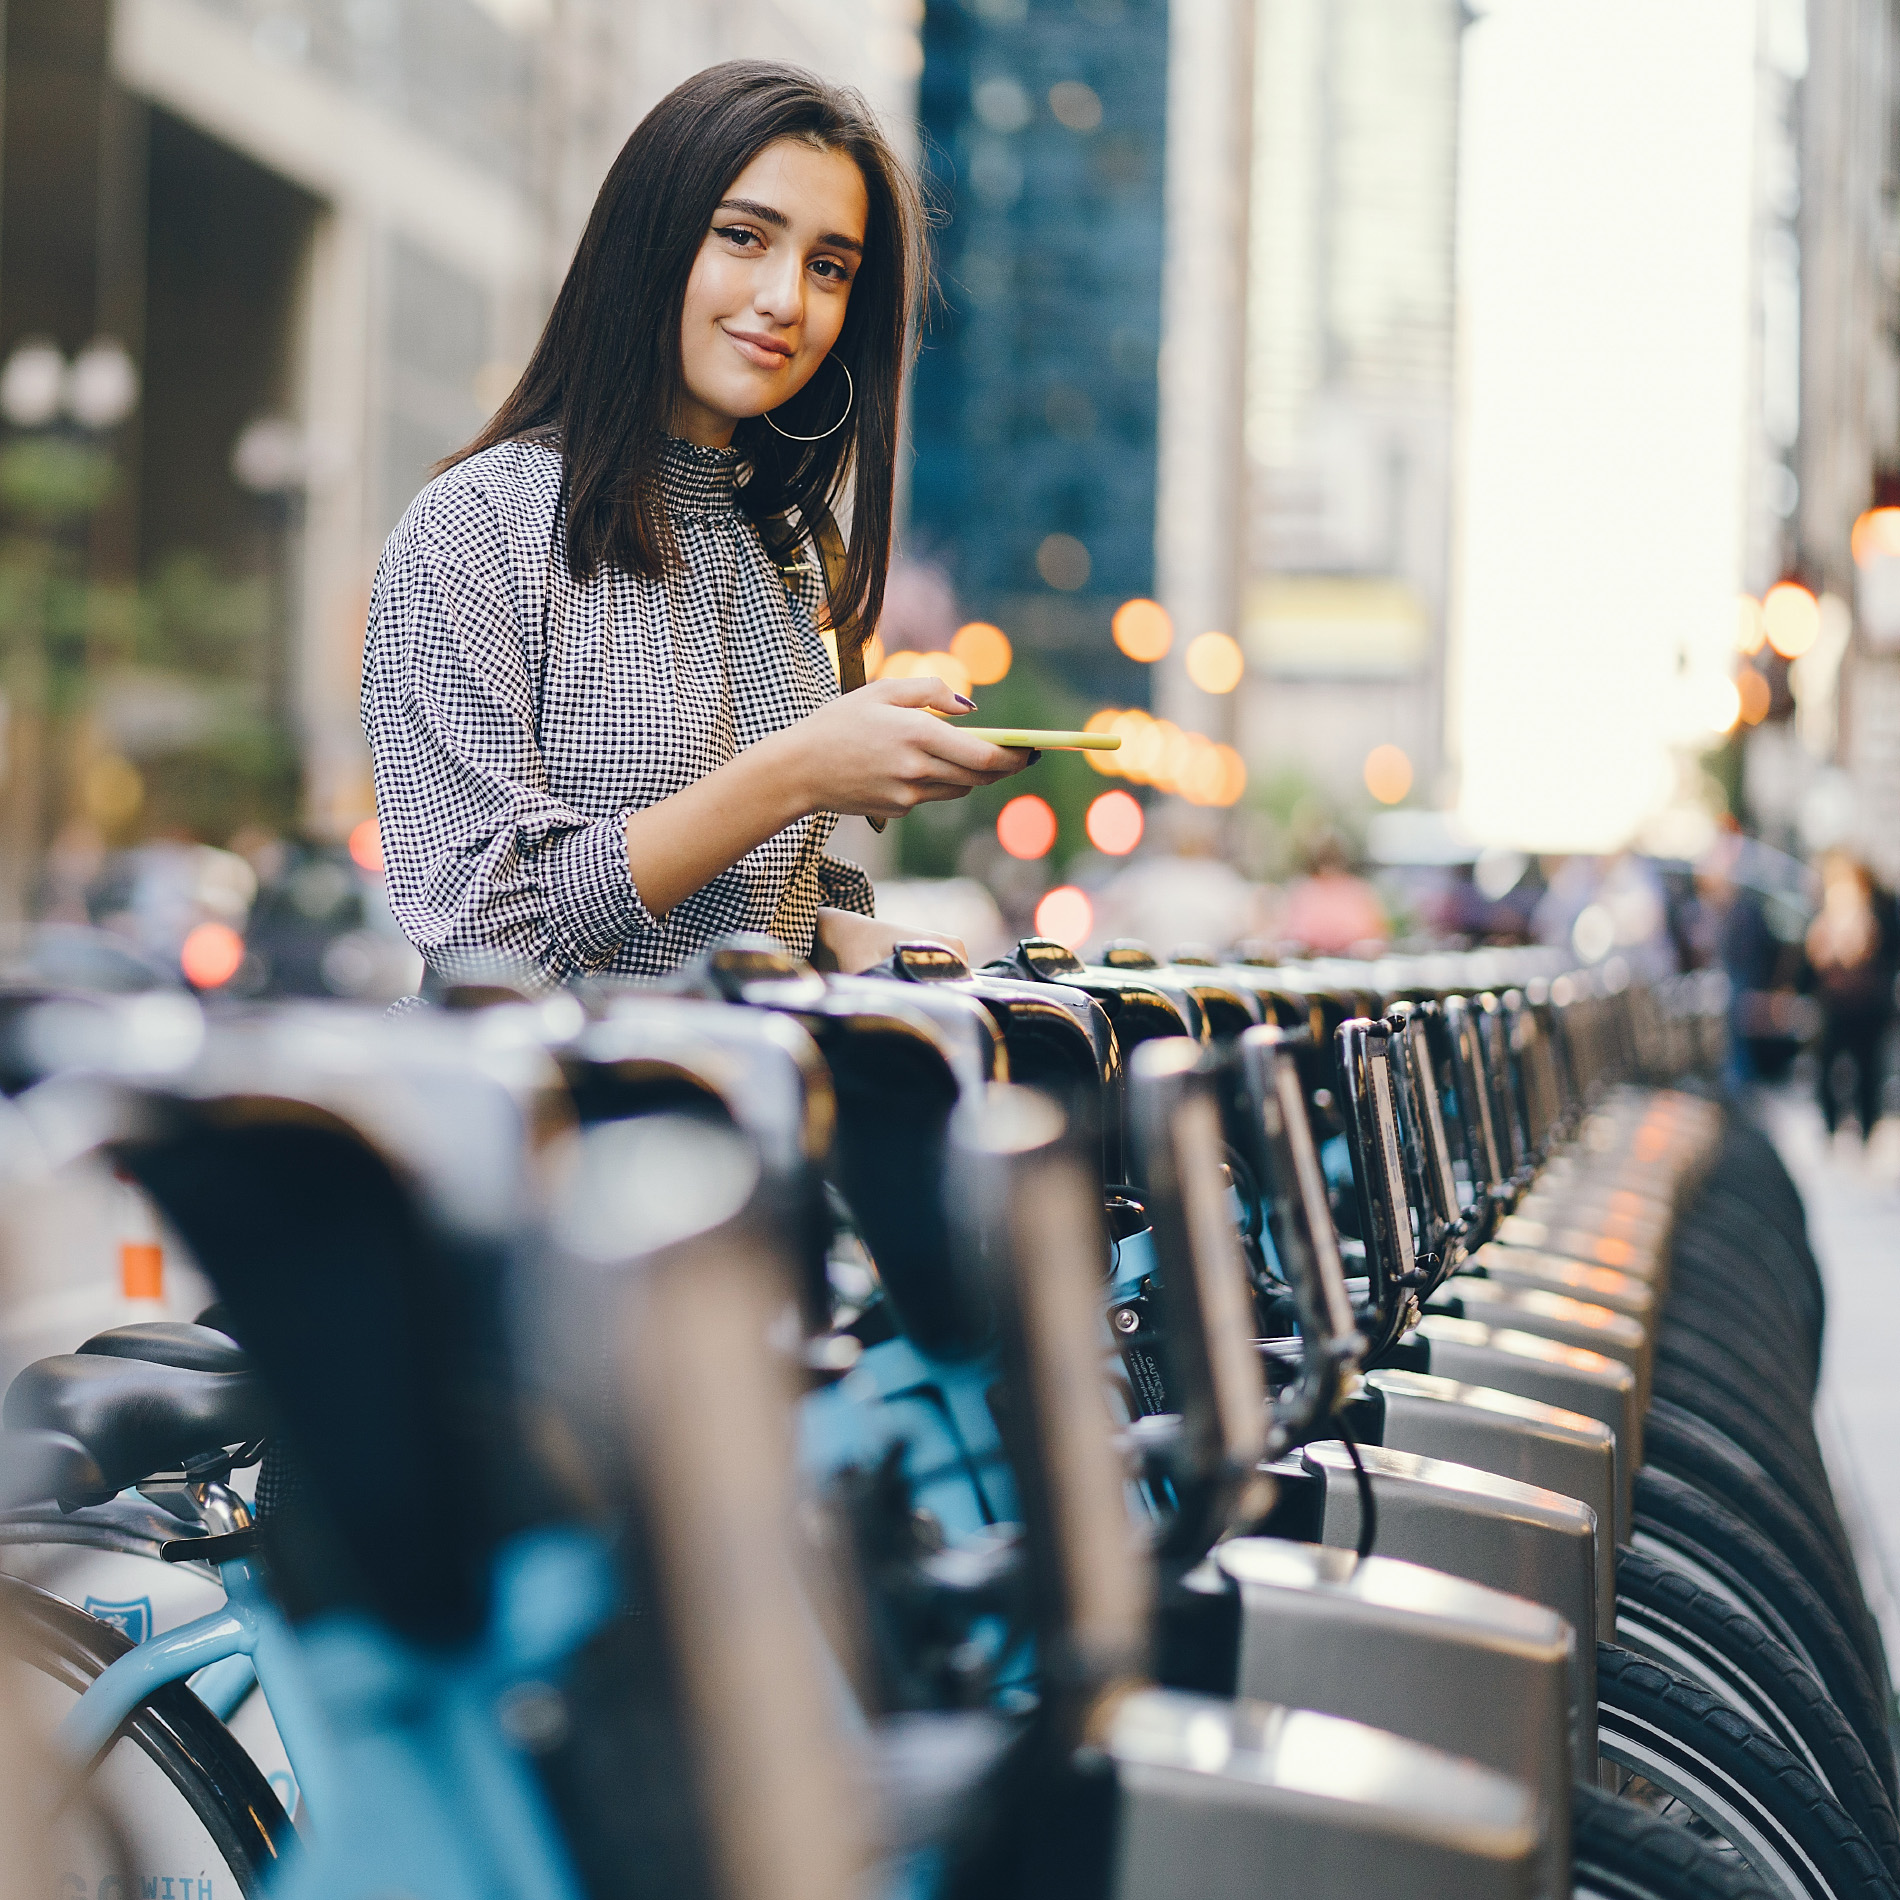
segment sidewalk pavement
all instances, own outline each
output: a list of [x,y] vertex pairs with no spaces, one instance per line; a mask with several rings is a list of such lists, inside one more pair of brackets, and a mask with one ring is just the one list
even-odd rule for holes
[[1811,1242],[1821,1266],[1827,1293],[1826,1340],[1815,1418],[1839,1505],[1857,1549],[1867,1600],[1879,1621],[1889,1656],[1900,1659],[1900,1120],[1883,1120],[1866,1150],[1852,1133],[1829,1141],[1817,1110],[1806,1096],[1785,1088],[1762,1096],[1759,1110],[1805,1200]]

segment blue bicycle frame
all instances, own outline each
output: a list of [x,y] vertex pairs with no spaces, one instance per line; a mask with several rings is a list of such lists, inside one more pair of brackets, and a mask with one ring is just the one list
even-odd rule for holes
[[567,1849],[522,1747],[505,1732],[501,1714],[515,1693],[541,1686],[609,1618],[619,1597],[612,1561],[598,1536],[578,1529],[554,1529],[522,1536],[496,1554],[489,1625],[474,1645],[448,1654],[425,1651],[357,1612],[327,1613],[294,1631],[269,1598],[256,1561],[240,1556],[218,1565],[226,1606],[132,1648],[90,1684],[61,1724],[57,1742],[77,1764],[88,1764],[110,1745],[122,1722],[159,1689],[210,1668],[241,1695],[247,1668],[254,1669],[299,1781],[317,1811],[314,1836],[274,1879],[273,1900],[339,1900],[399,1890],[420,1900],[584,1900]]

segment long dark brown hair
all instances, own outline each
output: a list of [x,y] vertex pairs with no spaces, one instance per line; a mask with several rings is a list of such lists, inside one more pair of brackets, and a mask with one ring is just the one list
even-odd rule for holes
[[[850,156],[862,173],[869,203],[865,248],[833,355],[849,369],[855,391],[850,417],[836,433],[809,443],[786,440],[757,417],[741,421],[732,440],[745,459],[738,502],[773,547],[783,542],[776,521],[792,510],[806,527],[851,488],[851,535],[831,614],[842,639],[862,640],[877,624],[890,563],[901,382],[928,273],[919,189],[859,94],[787,65],[737,60],[701,71],[662,99],[631,134],[610,170],[528,367],[493,419],[454,462],[496,444],[532,435],[553,435],[563,453],[567,559],[577,580],[590,580],[603,563],[657,577],[673,552],[657,482],[662,446],[682,387],[681,322],[687,281],[718,204],[736,176],[771,142],[789,137]],[[817,434],[837,412],[838,377],[819,374],[774,414],[794,434]]]

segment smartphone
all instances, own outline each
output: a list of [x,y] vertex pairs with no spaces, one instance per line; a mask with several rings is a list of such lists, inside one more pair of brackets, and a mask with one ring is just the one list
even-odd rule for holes
[[1003,747],[1054,750],[1112,751],[1121,748],[1122,740],[1118,734],[1096,732],[962,726],[957,729],[972,736]]

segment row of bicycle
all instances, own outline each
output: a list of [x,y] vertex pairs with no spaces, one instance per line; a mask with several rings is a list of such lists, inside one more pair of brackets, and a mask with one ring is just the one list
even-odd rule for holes
[[865,978],[820,978],[764,939],[731,939],[666,986],[528,1000],[470,989],[391,1021],[342,1007],[259,1008],[205,1020],[185,999],[22,986],[0,999],[0,1155],[15,1180],[103,1154],[141,1185],[219,1293],[199,1321],[113,1327],[20,1373],[5,1396],[0,1589],[12,1720],[51,1731],[3,1805],[43,1818],[48,1877],[83,1895],[549,1896],[1282,1895],[1888,1896],[1900,1890],[1889,1678],[1810,1424],[1824,1306],[1796,1195],[1766,1142],[1717,1098],[1724,998],[1700,977],[1642,990],[1520,957],[1280,966],[1111,952],[1100,967],[1040,940],[981,972],[921,944]]

